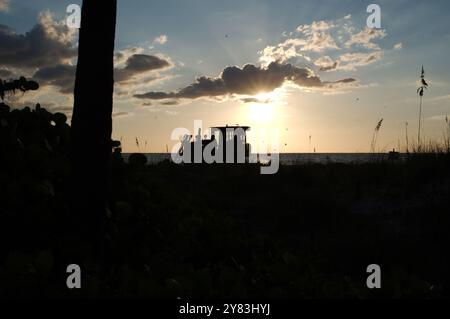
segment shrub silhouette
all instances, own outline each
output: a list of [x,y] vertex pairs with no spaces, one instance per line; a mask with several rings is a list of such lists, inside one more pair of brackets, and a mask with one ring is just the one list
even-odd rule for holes
[[[77,258],[85,274],[84,289],[75,293],[83,297],[164,297],[173,298],[212,297],[272,298],[333,297],[448,297],[450,284],[448,250],[450,217],[447,213],[450,173],[449,154],[410,156],[406,162],[382,162],[353,165],[342,164],[282,166],[276,176],[261,176],[257,166],[180,166],[172,164],[145,165],[145,155],[133,154],[128,163],[114,160],[111,188],[111,209],[107,218],[107,231],[103,255],[99,258],[95,243],[88,237],[76,237],[67,230],[76,213],[68,208],[71,188],[68,153],[71,146],[63,142],[69,128],[63,115],[55,115],[41,107],[12,110],[5,104],[0,104],[0,148],[0,195],[0,296],[19,297],[72,297],[74,292],[61,288],[65,281],[65,267]],[[383,264],[383,289],[375,292],[367,290],[361,275],[374,259]]]
[[30,91],[38,90],[40,85],[36,82],[31,80],[27,80],[25,77],[21,76],[20,78],[16,80],[12,80],[8,81],[0,79],[0,97],[4,102],[5,96],[8,93],[13,95],[17,92],[15,91],[20,91],[23,93]]
[[129,156],[129,160],[128,160],[130,165],[133,166],[137,167],[141,167],[147,164],[147,158],[144,154],[138,153],[134,153]]

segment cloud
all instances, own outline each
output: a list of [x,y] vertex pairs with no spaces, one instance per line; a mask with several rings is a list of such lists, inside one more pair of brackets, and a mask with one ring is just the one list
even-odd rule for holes
[[338,68],[342,70],[349,71],[353,71],[360,67],[369,65],[378,61],[383,57],[383,51],[376,51],[369,53],[348,53],[343,55],[339,57],[338,64]]
[[333,62],[335,63],[325,66],[321,66],[319,69],[319,70],[324,72],[334,70],[337,68],[338,64],[337,62]]
[[403,46],[401,42],[396,44],[395,44],[393,48],[395,50],[400,50],[404,47]]
[[0,25],[0,61],[1,66],[21,69],[32,68],[43,68],[64,63],[76,57],[77,51],[73,41],[75,33],[73,29],[68,28],[63,21],[59,22],[54,21],[50,12],[44,12],[39,17],[38,23],[28,32],[24,34],[17,34],[10,28],[4,25]]
[[[18,75],[31,77],[40,83],[41,87],[40,93],[45,92],[49,94],[60,93],[68,96],[73,93],[75,80],[77,51],[76,40],[76,30],[68,28],[64,21],[56,21],[51,12],[45,11],[39,15],[37,24],[29,31],[23,34],[19,34],[9,27],[0,24],[0,78],[6,78]],[[166,74],[159,73],[174,66],[169,58],[162,55],[154,55],[144,54],[145,50],[140,47],[133,47],[122,50],[116,50],[114,57],[116,90],[115,96],[122,99],[130,96],[137,90],[148,90],[150,84],[171,78]],[[164,37],[160,37],[161,42],[164,42]]]
[[139,54],[133,54],[128,60],[125,69],[129,71],[136,72],[140,72],[144,71],[155,70],[165,68],[170,66],[170,63],[165,60],[153,55]]
[[444,121],[448,122],[449,116],[447,115],[436,115],[434,116],[429,117],[425,118],[428,120],[437,121]]
[[161,35],[157,37],[152,41],[155,43],[159,43],[157,44],[164,45],[166,42],[167,44],[168,39],[167,35]]
[[[149,77],[149,72],[170,67],[171,63],[165,59],[150,55],[139,54],[135,54],[128,57],[124,67],[115,69],[115,83],[124,86],[131,85],[129,81],[134,80],[138,80],[142,82],[150,82],[158,77]],[[76,69],[76,65],[62,64],[58,65],[39,69],[32,77],[43,86],[48,85],[57,87],[60,93],[67,94],[72,94],[74,88]],[[128,91],[124,90],[124,94],[119,89],[117,93],[120,95],[128,95]],[[139,80],[139,76],[144,77]]]
[[72,94],[74,89],[75,76],[76,70],[76,66],[70,65],[66,65],[60,64],[60,65],[43,68],[39,69],[32,77],[42,85],[40,86],[48,85],[58,87],[60,92],[64,94]]
[[[261,51],[260,52],[261,56],[260,61],[266,64],[276,61],[285,62],[296,57],[302,57],[306,60],[309,60],[305,53],[309,51],[314,52],[321,52],[332,49],[336,51],[340,49],[333,38],[329,33],[321,31],[317,31],[315,29],[308,29],[307,33],[302,33],[306,37],[294,38],[290,38],[275,46],[268,46]],[[306,26],[302,26],[303,29]]]
[[439,96],[429,99],[430,102],[437,102],[446,101],[450,101],[450,93],[449,95],[445,95]]
[[115,118],[127,116],[131,115],[130,113],[126,112],[116,112],[112,114],[112,117]]
[[288,39],[285,43],[289,43],[299,47],[300,51],[310,51],[321,52],[325,50],[332,49],[338,50],[339,48],[329,31],[335,27],[333,22],[329,21],[314,21],[312,24],[299,26],[297,29],[301,36],[295,39]]
[[311,88],[329,88],[355,82],[357,80],[350,78],[344,79],[333,82],[329,82],[323,81],[308,68],[301,68],[288,64],[282,64],[277,62],[273,62],[267,67],[258,67],[249,63],[242,68],[235,66],[225,68],[219,77],[213,78],[203,76],[198,78],[196,82],[176,92],[150,92],[142,94],[137,94],[133,97],[140,99],[160,100],[167,99],[194,99],[204,97],[215,97],[233,95],[253,95],[270,92],[280,87],[286,82],[290,82],[300,87]]
[[324,56],[314,61],[314,64],[319,67],[319,70],[324,72],[336,70],[350,71],[354,71],[359,68],[365,66],[369,65],[378,61],[382,59],[383,55],[383,51],[374,51],[372,52],[366,52],[346,53],[341,55],[335,60],[334,60],[328,56]]
[[9,10],[9,2],[11,1],[7,0],[0,0],[0,12],[8,12]]
[[127,59],[125,67],[115,69],[115,78],[116,82],[124,82],[134,78],[137,75],[141,75],[150,71],[158,70],[168,68],[172,65],[170,62],[162,58],[153,55],[137,54],[133,54]]
[[283,41],[275,45],[271,45],[266,47],[259,52],[260,56],[260,61],[263,65],[267,65],[274,61],[295,64],[302,63],[311,67],[315,67],[320,71],[353,71],[360,67],[366,66],[379,60],[383,57],[383,51],[375,41],[382,39],[387,35],[385,30],[381,29],[360,28],[352,22],[351,14],[340,19],[327,21],[314,21],[310,24],[305,24],[298,27],[292,32],[283,32]]
[[175,100],[169,100],[167,101],[161,102],[161,104],[167,106],[171,106],[178,105],[179,103],[179,101]]
[[295,32],[283,32],[283,36],[288,38],[275,46],[268,46],[259,52],[261,56],[260,61],[266,65],[273,61],[285,62],[295,58],[302,57],[307,61],[311,60],[307,55],[308,52],[318,53],[330,50],[339,50],[341,49],[332,34],[332,32],[337,26],[334,21],[315,21],[310,24],[305,24],[296,28]]
[[380,49],[379,45],[372,42],[373,40],[380,39],[384,38],[386,35],[386,31],[382,29],[375,29],[367,27],[361,31],[357,33],[352,35],[350,39],[344,44],[348,47],[355,45],[360,45],[367,49],[379,50]]
[[240,99],[241,102],[246,103],[252,103],[267,104],[272,102],[272,100],[270,99],[260,99],[253,97],[247,97],[249,98],[244,98]]
[[330,71],[336,69],[338,65],[338,63],[328,56],[324,56],[314,61],[314,63],[317,67],[318,65],[320,71]]
[[324,21],[314,21],[312,24],[308,25],[306,24],[298,27],[296,31],[306,34],[311,34],[314,32],[321,31],[325,31],[329,30],[334,27],[333,23],[332,22]]
[[144,53],[146,49],[139,47],[132,47],[120,51],[116,51],[114,60],[115,68],[115,84],[116,82],[115,93],[116,97],[130,97],[134,92],[142,90],[148,90],[150,85],[154,85],[156,83],[161,83],[173,77],[174,76],[166,73],[164,73],[175,66],[169,57],[161,54],[150,55]]
[[135,54],[140,54],[144,52],[144,49],[140,47],[130,47],[132,48],[127,48],[119,51],[115,51],[114,56],[114,65],[117,67],[124,67],[125,64],[130,57]]
[[10,70],[6,69],[0,68],[0,78],[7,78],[12,76],[12,72]]

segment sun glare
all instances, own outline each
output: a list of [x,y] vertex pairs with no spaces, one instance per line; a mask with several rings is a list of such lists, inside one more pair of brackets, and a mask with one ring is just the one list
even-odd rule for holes
[[271,103],[252,103],[248,106],[249,116],[250,120],[260,123],[265,123],[269,122],[273,119],[275,111],[275,106]]
[[253,122],[260,124],[273,124],[276,120],[279,110],[279,108],[282,103],[282,98],[283,94],[280,90],[276,90],[272,92],[259,94],[247,99],[250,101],[246,104],[248,115],[248,119]]

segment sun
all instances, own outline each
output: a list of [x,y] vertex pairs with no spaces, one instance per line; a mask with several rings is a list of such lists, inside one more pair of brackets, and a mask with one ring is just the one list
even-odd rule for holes
[[271,92],[256,94],[258,95],[252,96],[256,99],[261,101],[266,102],[273,104],[277,104],[280,103],[283,97],[284,93],[281,89],[277,89]]
[[248,106],[249,118],[253,121],[259,123],[265,123],[269,122],[274,118],[275,110],[275,106],[271,103],[251,103]]
[[282,99],[283,95],[281,91],[276,90],[271,92],[258,94],[247,98],[246,106],[248,119],[252,122],[259,124],[273,124],[276,120],[278,116],[280,106],[282,103]]

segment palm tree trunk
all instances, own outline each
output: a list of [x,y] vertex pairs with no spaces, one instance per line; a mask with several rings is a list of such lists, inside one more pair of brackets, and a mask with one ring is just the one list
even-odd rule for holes
[[114,79],[113,74],[117,0],[100,1],[96,0],[83,0],[81,27],[79,37],[79,47],[74,96],[74,106],[72,119],[71,142],[72,186],[72,212],[79,220],[84,231],[83,234],[96,236],[104,223],[107,206],[110,169],[113,96]]

